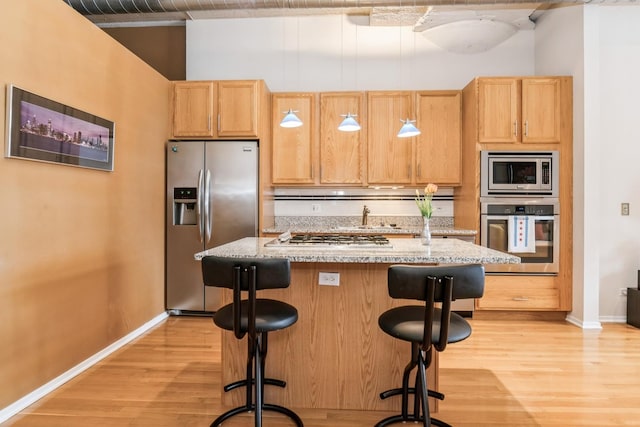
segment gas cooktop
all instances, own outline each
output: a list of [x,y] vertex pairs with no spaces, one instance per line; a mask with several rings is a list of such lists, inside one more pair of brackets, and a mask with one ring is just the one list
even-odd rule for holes
[[264,246],[297,246],[295,247],[308,246],[316,247],[321,246],[351,246],[361,248],[371,248],[375,247],[386,248],[392,247],[387,238],[381,235],[345,234],[296,234],[287,239],[279,238],[269,242]]

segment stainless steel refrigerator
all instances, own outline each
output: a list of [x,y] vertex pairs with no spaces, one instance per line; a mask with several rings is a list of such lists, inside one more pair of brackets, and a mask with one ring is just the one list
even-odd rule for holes
[[258,236],[258,145],[256,141],[170,141],[167,145],[166,272],[166,309],[176,314],[183,314],[216,311],[220,303],[219,289],[203,286],[201,264],[193,258],[195,253],[245,237]]

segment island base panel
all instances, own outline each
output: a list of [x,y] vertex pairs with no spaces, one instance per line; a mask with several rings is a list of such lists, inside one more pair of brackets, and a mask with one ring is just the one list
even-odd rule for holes
[[[380,392],[401,386],[402,374],[411,356],[411,344],[394,339],[382,332],[378,326],[378,315],[395,306],[419,303],[414,301],[390,299],[387,289],[387,264],[296,263],[292,263],[291,285],[288,289],[260,291],[259,297],[276,299],[288,302],[298,309],[299,321],[287,330],[271,332],[268,338],[268,355],[266,359],[266,376],[287,381],[287,387],[266,386],[265,401],[293,408],[313,408],[400,411],[401,397],[395,396],[382,401],[379,396]],[[232,333],[222,332],[222,376],[224,385],[246,376],[246,340],[236,340]],[[235,406],[244,404],[245,394],[244,387],[223,394],[224,405]],[[320,271],[340,273],[339,286],[319,286],[318,279]],[[437,352],[428,373],[429,388],[437,391]],[[225,291],[224,300],[229,303],[232,294]],[[438,403],[431,399],[431,410],[436,411]]]

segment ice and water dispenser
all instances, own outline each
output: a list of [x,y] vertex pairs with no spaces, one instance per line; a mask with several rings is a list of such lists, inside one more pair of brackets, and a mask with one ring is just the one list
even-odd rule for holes
[[194,187],[190,188],[179,187],[181,188],[174,188],[173,207],[174,207],[173,224],[176,225],[197,225],[197,188]]

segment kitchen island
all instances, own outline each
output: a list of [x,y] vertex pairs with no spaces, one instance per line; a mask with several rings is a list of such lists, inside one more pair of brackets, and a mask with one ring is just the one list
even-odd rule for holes
[[[419,239],[389,239],[388,247],[364,247],[335,245],[294,247],[275,243],[273,238],[246,238],[196,254],[196,260],[208,255],[231,257],[283,257],[291,260],[291,285],[288,289],[260,291],[260,297],[286,301],[298,309],[300,319],[294,326],[269,335],[269,353],[266,369],[266,376],[286,380],[287,388],[269,386],[265,389],[266,401],[294,408],[360,409],[369,410],[399,410],[399,397],[382,400],[378,397],[380,392],[400,385],[402,371],[410,356],[410,345],[392,338],[381,331],[377,323],[378,316],[389,308],[408,303],[389,298],[387,290],[387,268],[393,264],[415,264],[419,265],[520,263],[520,258],[457,239],[433,239],[431,246],[422,246]],[[245,376],[246,360],[246,343],[235,339],[231,333],[222,333],[222,380],[226,384]],[[225,405],[242,405],[244,390],[232,390],[223,397]],[[437,356],[430,369],[430,388],[437,389]],[[334,273],[328,281],[328,285],[319,285],[320,273]],[[231,292],[226,290],[222,302],[230,302]]]

